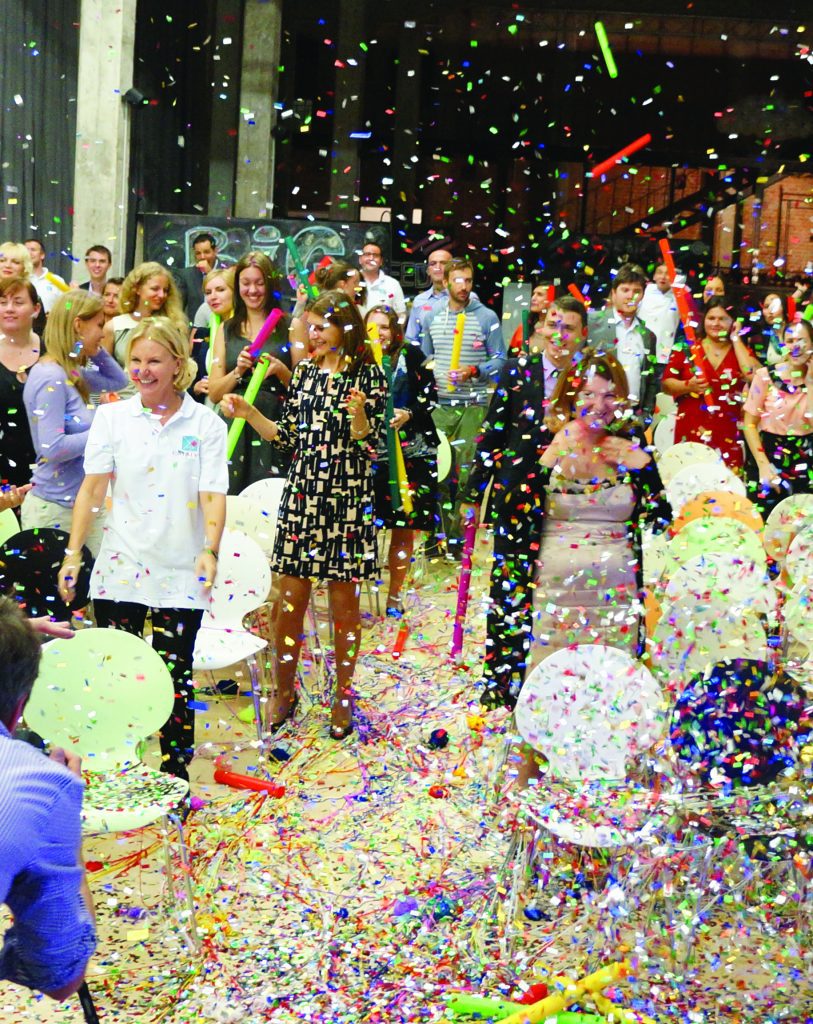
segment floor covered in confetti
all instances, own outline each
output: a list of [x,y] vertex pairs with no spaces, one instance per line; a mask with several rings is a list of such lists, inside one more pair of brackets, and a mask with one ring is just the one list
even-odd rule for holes
[[[233,770],[250,773],[259,767],[252,726],[237,717],[249,699],[214,695],[210,679],[200,679],[199,750],[192,772],[196,808],[186,822],[202,949],[194,953],[184,941],[183,902],[178,876],[169,909],[158,832],[89,839],[84,850],[99,917],[100,944],[88,975],[101,1021],[156,1022],[433,1022],[453,1019],[446,997],[457,991],[515,1000],[535,985],[555,989],[554,975],[578,977],[626,954],[631,975],[604,994],[656,1021],[804,1021],[813,1019],[813,969],[793,896],[780,878],[754,879],[731,894],[712,870],[701,882],[707,901],[687,955],[685,927],[694,906],[690,869],[661,887],[662,901],[650,890],[639,908],[608,915],[607,893],[573,857],[554,851],[539,854],[545,870],[521,879],[517,907],[509,907],[509,889],[517,886],[506,858],[513,835],[510,804],[493,796],[511,720],[503,711],[482,716],[473,687],[482,650],[488,541],[479,540],[462,668],[448,662],[457,575],[442,560],[422,566],[410,598],[410,635],[400,661],[391,656],[398,627],[367,613],[358,676],[357,732],[342,744],[329,740],[325,674],[319,659],[306,665],[306,689],[291,727],[279,734],[277,747],[288,756],[267,769],[286,790],[277,798],[213,784],[214,757]],[[83,1020],[77,1001],[60,1006],[7,987],[0,996],[0,1019],[10,1022]],[[447,746],[430,746],[432,730],[446,730]],[[741,870],[728,856],[725,871]]]

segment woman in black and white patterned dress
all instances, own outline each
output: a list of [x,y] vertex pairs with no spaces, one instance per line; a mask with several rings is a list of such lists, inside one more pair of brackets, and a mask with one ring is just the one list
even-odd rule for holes
[[373,509],[372,464],[386,406],[386,384],[382,372],[373,364],[364,326],[357,309],[343,292],[327,291],[312,303],[306,314],[312,353],[295,368],[282,417],[274,423],[249,405],[240,396],[227,395],[220,406],[226,415],[243,417],[264,439],[293,449],[293,457],[279,509],[272,567],[280,576],[280,597],[275,622],[278,689],[268,707],[268,729],[275,732],[290,716],[296,704],[295,681],[304,617],[314,579],[327,581],[334,621],[337,681],[331,716],[331,736],[340,740],[352,731],[352,680],[360,641],[359,580],[377,578],[379,571]]

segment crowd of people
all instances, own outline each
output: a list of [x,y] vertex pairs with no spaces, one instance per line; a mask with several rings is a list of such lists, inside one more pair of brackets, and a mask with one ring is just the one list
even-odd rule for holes
[[[596,309],[540,280],[532,289],[529,313],[506,344],[499,316],[475,294],[475,263],[439,248],[427,257],[428,288],[408,305],[398,282],[383,272],[381,246],[367,240],[354,263],[334,260],[297,285],[296,302],[285,308],[279,271],[264,252],[248,252],[232,267],[220,264],[214,237],[204,232],[193,240],[194,265],[177,270],[149,261],[111,279],[112,255],[103,244],[87,250],[87,284],[73,288],[44,267],[45,248],[35,239],[0,246],[0,463],[5,507],[18,506],[23,529],[58,528],[69,537],[58,583],[66,602],[74,597],[86,547],[93,557],[90,612],[96,624],[142,634],[149,614],[155,646],[170,669],[177,693],[172,714],[161,732],[162,769],[186,779],[195,744],[192,668],[195,640],[217,571],[228,495],[274,475],[284,479],[271,566],[280,582],[274,615],[275,669],[265,728],[272,735],[289,723],[297,705],[297,673],[304,619],[314,581],[327,584],[333,613],[337,669],[328,736],[341,741],[353,732],[353,680],[361,635],[359,584],[381,578],[377,534],[389,530],[387,617],[404,616],[404,588],[418,537],[447,572],[460,560],[471,523],[493,526],[490,595],[480,700],[486,708],[514,705],[528,670],[557,648],[585,641],[641,650],[641,529],[667,527],[671,516],[653,452],[651,431],[664,394],[675,403],[675,440],[699,441],[716,449],[729,468],[743,476],[763,516],[785,495],[813,491],[813,324],[773,292],[753,314],[736,309],[721,278],[710,278],[699,305],[682,318],[668,266],[655,266],[651,281],[640,267],[624,264],[613,274],[606,308]],[[227,422],[237,416],[248,426],[227,459]],[[452,469],[440,481],[436,455],[444,437],[452,450]],[[265,367],[258,392],[247,388],[259,366]]]

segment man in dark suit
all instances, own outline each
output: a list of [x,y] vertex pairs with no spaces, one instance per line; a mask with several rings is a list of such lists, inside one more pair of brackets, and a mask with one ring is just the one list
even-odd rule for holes
[[637,314],[647,281],[644,271],[635,265],[625,264],[618,271],[613,281],[610,296],[610,305],[607,309],[590,313],[588,323],[591,347],[599,351],[613,352],[627,374],[630,397],[634,402],[643,426],[648,426],[652,419],[660,383],[660,372],[657,361],[657,338]]
[[211,234],[205,232],[196,236],[192,241],[194,265],[173,272],[189,321],[193,322],[198,309],[204,301],[203,286],[204,276],[217,266],[217,254],[216,241]]
[[97,244],[89,247],[85,255],[85,261],[89,276],[89,281],[79,285],[79,289],[86,290],[102,298],[108,274],[112,264],[112,254],[108,247],[101,244]]
[[555,300],[529,342],[530,354],[505,362],[487,412],[460,513],[464,523],[479,519],[484,490],[492,484],[488,501],[489,519],[494,523],[494,542],[483,680],[485,687],[480,699],[484,707],[513,706],[524,678],[526,658],[530,645],[532,592],[540,525],[536,518],[515,512],[514,505],[524,486],[539,470],[539,455],[553,437],[543,420],[559,373],[569,367],[587,338],[587,315],[583,304],[569,295]]

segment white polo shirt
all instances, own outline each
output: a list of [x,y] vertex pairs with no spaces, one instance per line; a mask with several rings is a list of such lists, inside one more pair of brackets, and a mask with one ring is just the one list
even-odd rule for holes
[[366,295],[361,311],[363,316],[370,309],[379,305],[389,306],[402,318],[406,312],[406,304],[402,288],[399,281],[379,270],[379,276],[372,282],[367,282],[362,276],[362,283],[366,285]]
[[179,608],[206,608],[209,598],[196,575],[195,562],[205,544],[204,518],[199,499],[199,491],[227,494],[226,424],[212,411],[185,394],[180,410],[162,427],[158,418],[142,407],[139,394],[125,401],[99,406],[88,434],[84,460],[85,474],[112,474],[112,509],[107,518],[101,549],[91,578],[91,597],[133,602],[150,607]]

